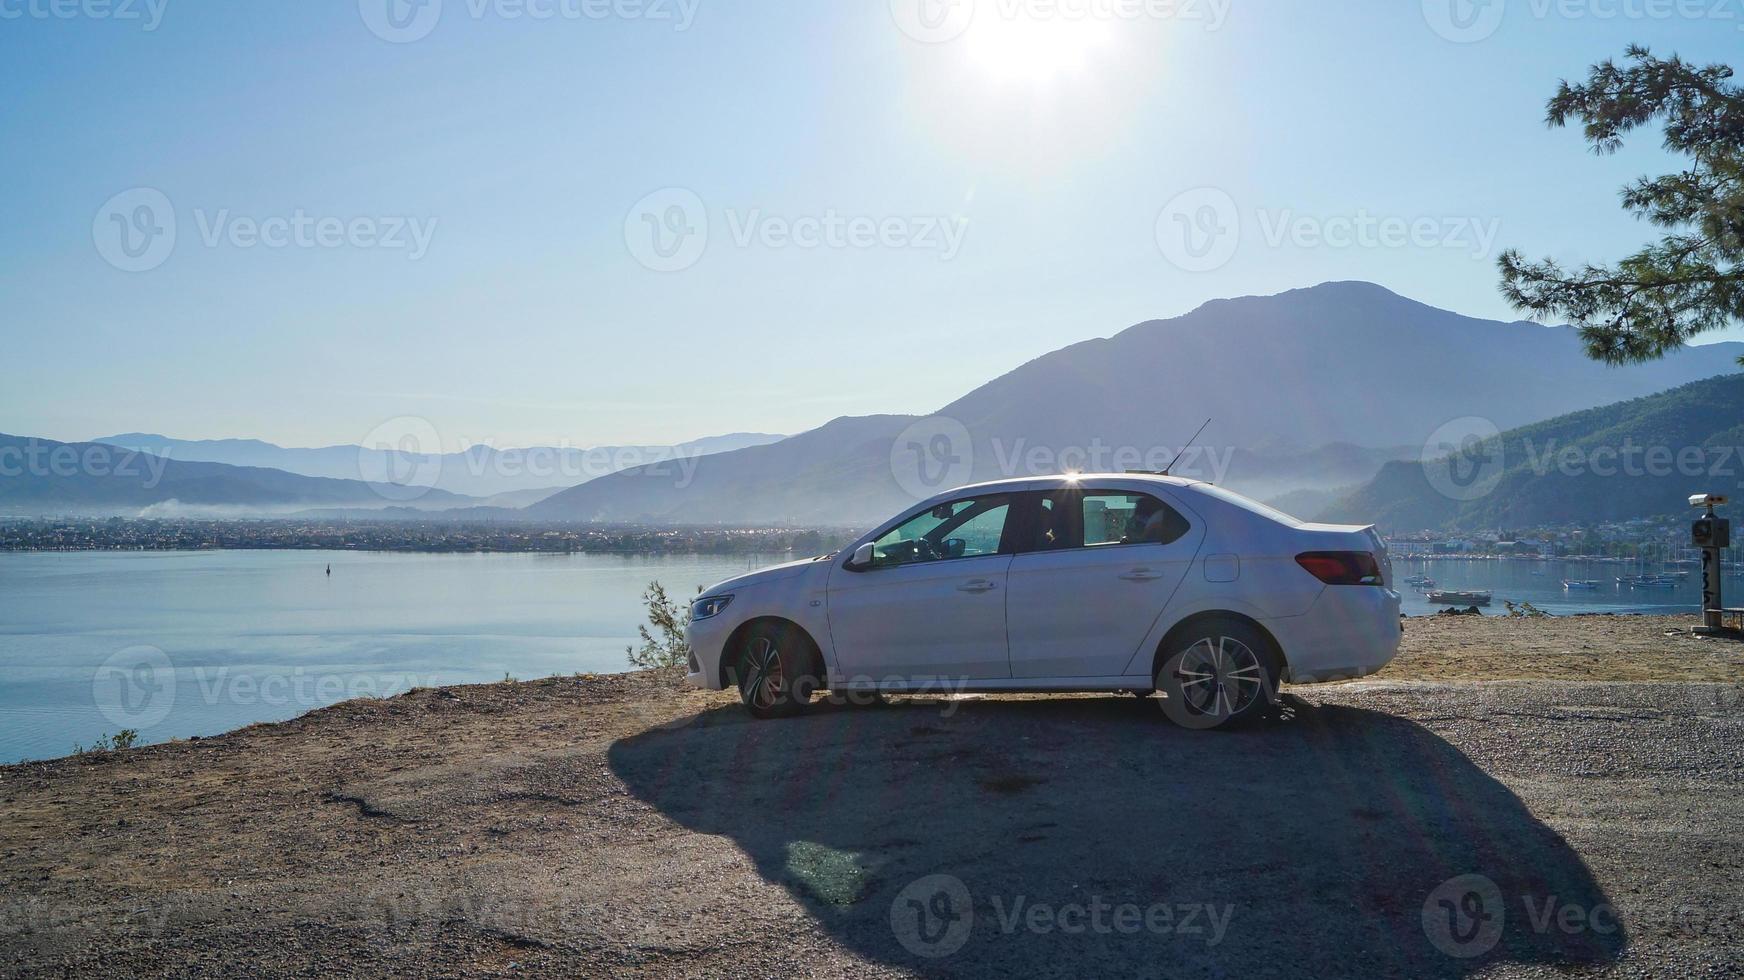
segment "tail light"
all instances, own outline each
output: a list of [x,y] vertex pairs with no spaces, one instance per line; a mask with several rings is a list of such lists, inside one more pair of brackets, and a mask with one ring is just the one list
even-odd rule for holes
[[1372,553],[1356,551],[1341,552],[1313,552],[1297,555],[1296,562],[1327,585],[1382,585],[1383,581],[1377,560]]

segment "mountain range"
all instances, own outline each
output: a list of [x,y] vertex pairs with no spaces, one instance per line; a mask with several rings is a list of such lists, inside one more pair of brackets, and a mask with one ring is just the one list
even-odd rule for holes
[[[1679,350],[1658,362],[1618,368],[1592,362],[1572,328],[1473,319],[1415,302],[1373,284],[1341,281],[1275,295],[1213,301],[1177,318],[1142,322],[1111,337],[1068,345],[975,388],[930,416],[884,415],[841,418],[791,437],[742,433],[668,446],[500,449],[482,446],[445,456],[352,445],[298,450],[255,440],[190,441],[134,432],[79,444],[0,436],[0,513],[119,514],[196,509],[206,514],[431,512],[552,521],[686,524],[863,526],[940,489],[974,481],[1075,470],[1162,469],[1212,481],[1306,514],[1329,508],[1357,519],[1428,527],[1504,516],[1517,521],[1555,511],[1549,503],[1507,504],[1509,496],[1459,501],[1425,498],[1422,455],[1450,425],[1469,421],[1516,438],[1600,439],[1640,411],[1659,444],[1696,445],[1725,437],[1739,413],[1725,384],[1679,387],[1735,371],[1744,344],[1725,343]],[[134,473],[54,472],[15,465],[27,453],[80,455],[93,449],[135,453]],[[1510,467],[1502,486],[1526,493],[1537,485]],[[1657,489],[1615,501],[1622,510],[1660,498]],[[1613,489],[1583,482],[1564,488],[1603,497]],[[1651,405],[1629,409],[1614,404],[1645,397]],[[1676,412],[1647,396],[1675,396]]]
[[1689,384],[1655,395],[1573,413],[1464,443],[1451,454],[1417,461],[1388,463],[1372,481],[1335,503],[1320,518],[1378,523],[1384,530],[1470,530],[1557,524],[1582,524],[1689,513],[1687,498],[1696,493],[1738,494],[1744,484],[1744,375],[1736,373]]
[[553,495],[525,510],[541,519],[716,523],[863,523],[878,519],[947,484],[1073,469],[1160,469],[1208,417],[1212,424],[1174,472],[1207,478],[1260,498],[1310,490],[1321,498],[1370,480],[1388,460],[1415,459],[1433,434],[1452,420],[1479,415],[1501,430],[1735,371],[1742,344],[1726,343],[1680,350],[1657,362],[1618,368],[1588,360],[1573,328],[1475,319],[1425,305],[1369,283],[1337,282],[1275,295],[1213,301],[1177,318],[1140,323],[1108,339],[1085,341],[1045,355],[967,393],[931,417],[883,416],[843,418],[776,443],[710,456],[683,480],[657,467],[632,468]]
[[0,434],[0,515],[75,514],[94,516],[251,516],[317,507],[383,507],[395,501],[428,510],[471,505],[475,500],[433,488],[408,502],[404,488],[361,481],[306,476],[275,469],[172,459],[100,443],[63,443],[45,439]]
[[782,435],[739,433],[708,437],[676,445],[504,448],[477,445],[460,452],[433,454],[355,445],[341,445],[313,448],[291,448],[253,439],[185,440],[138,432],[96,438],[90,442],[123,447],[177,460],[222,463],[235,466],[272,468],[306,476],[430,486],[456,494],[495,499],[488,502],[502,506],[522,506],[545,496],[532,491],[555,492],[629,467],[723,452],[779,441]]
[[[477,450],[438,457],[344,446],[292,450],[256,440],[187,441],[134,433],[80,444],[0,433],[0,516],[42,515],[236,517],[282,516],[411,518],[441,514],[444,519],[517,519],[523,508],[580,479],[655,459],[682,471],[708,452],[780,437],[745,434],[707,438],[678,446],[610,447],[591,450]],[[469,486],[482,491],[555,470],[562,486],[496,490],[488,496],[471,496],[434,485]],[[385,478],[374,480],[357,477],[372,470]],[[251,464],[247,460],[279,462],[279,467]]]

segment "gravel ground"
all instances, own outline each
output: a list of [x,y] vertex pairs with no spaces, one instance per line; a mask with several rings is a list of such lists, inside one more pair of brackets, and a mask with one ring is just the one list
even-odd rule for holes
[[[356,702],[211,739],[0,769],[0,969],[5,976],[756,976],[1673,976],[1744,976],[1744,751],[1744,663],[1734,646],[1669,633],[1684,621],[1611,617],[1575,620],[1413,619],[1402,660],[1372,682],[1292,691],[1276,718],[1237,734],[1173,729],[1152,704],[1116,697],[904,699],[887,708],[823,705],[797,721],[755,724],[722,696],[674,691],[670,676],[644,674],[418,691],[392,700]],[[1474,675],[1548,679],[1473,683]]]

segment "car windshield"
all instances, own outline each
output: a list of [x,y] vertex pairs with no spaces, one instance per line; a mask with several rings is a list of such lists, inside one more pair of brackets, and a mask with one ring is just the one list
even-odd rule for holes
[[1300,527],[1305,523],[1293,516],[1249,498],[1210,484],[1199,484],[1192,488],[1201,493],[1242,509],[1292,527]]

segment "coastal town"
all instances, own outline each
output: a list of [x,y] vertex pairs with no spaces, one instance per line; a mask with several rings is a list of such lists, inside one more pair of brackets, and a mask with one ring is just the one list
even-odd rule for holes
[[275,550],[312,550],[452,553],[746,554],[822,554],[852,539],[852,532],[794,528],[721,528],[495,522],[319,520],[238,520],[66,518],[0,520],[0,551],[25,552]]

